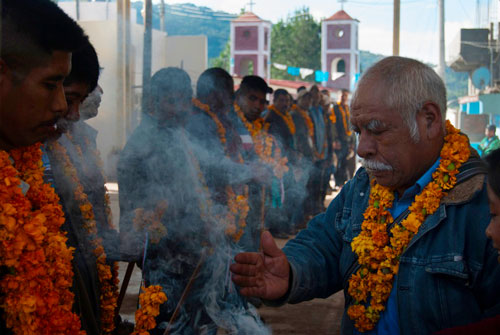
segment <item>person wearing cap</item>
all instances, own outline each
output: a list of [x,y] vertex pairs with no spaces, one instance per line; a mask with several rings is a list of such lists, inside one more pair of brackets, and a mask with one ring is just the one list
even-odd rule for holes
[[[242,154],[245,161],[250,162],[270,170],[274,168],[276,155],[280,153],[276,150],[274,139],[268,133],[269,124],[262,118],[262,114],[266,107],[267,94],[274,92],[261,77],[250,75],[244,77],[236,94],[236,100],[233,112],[229,116],[241,138],[242,144]],[[253,180],[248,183],[249,189],[249,200],[250,210],[247,217],[247,229],[245,234],[242,238],[242,246],[248,250],[258,250],[260,243],[260,235],[266,211],[266,199],[270,195],[271,180],[263,183]],[[265,149],[270,145],[270,156],[266,157]],[[272,180],[277,179],[278,183],[282,182],[282,176],[279,178],[275,176]],[[279,174],[280,169],[275,170]]]
[[486,156],[493,151],[499,148],[500,148],[500,139],[495,135],[496,131],[496,126],[493,124],[486,126],[485,133],[485,137],[480,143],[479,148],[481,156],[481,157],[485,157]]

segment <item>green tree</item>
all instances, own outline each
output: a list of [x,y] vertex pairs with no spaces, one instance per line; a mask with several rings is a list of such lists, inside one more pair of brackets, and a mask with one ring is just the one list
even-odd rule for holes
[[219,67],[224,69],[229,72],[230,68],[230,41],[228,41],[219,56],[219,57],[211,59],[209,63],[209,67]]
[[[277,24],[273,25],[271,37],[271,59],[273,63],[283,64],[293,67],[307,68],[315,70],[321,69],[321,26],[310,13],[307,6],[295,11],[294,16],[288,16],[286,20],[280,20]],[[271,67],[271,78],[293,80],[297,78],[288,74],[285,70],[281,70]],[[314,82],[314,75],[310,75],[304,80]]]

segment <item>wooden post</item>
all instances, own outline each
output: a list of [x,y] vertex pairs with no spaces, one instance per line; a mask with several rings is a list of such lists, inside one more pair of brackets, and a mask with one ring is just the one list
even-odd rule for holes
[[439,60],[438,73],[444,82],[445,80],[445,71],[446,67],[445,60],[445,15],[444,0],[438,0],[438,10],[439,14],[438,17],[439,25],[438,23],[439,35]]
[[124,91],[125,83],[125,79],[124,70],[126,65],[125,62],[125,51],[126,47],[125,34],[125,17],[124,12],[125,4],[125,0],[116,0],[117,10],[117,36],[116,69],[116,125],[117,123],[116,132],[116,137],[119,143],[124,144],[125,138],[124,139],[125,121],[124,116],[125,106],[124,102],[125,90]]
[[395,56],[399,56],[400,42],[400,0],[394,0],[394,11],[393,32],[393,55]]
[[149,93],[149,85],[151,76],[152,68],[152,4],[152,0],[145,0],[145,9],[144,22],[145,28],[144,32],[143,55],[143,73],[142,88],[143,92],[142,99],[142,105],[143,111],[148,108]]

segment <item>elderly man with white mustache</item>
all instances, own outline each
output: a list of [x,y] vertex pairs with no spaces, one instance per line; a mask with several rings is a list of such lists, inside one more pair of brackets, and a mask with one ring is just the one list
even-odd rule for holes
[[497,263],[497,255],[484,232],[490,220],[484,169],[476,152],[470,147],[468,138],[446,121],[446,90],[443,82],[431,68],[415,60],[399,57],[387,57],[368,69],[360,80],[351,103],[351,123],[360,140],[357,151],[364,165],[346,185],[324,213],[311,220],[306,228],[280,250],[267,232],[262,235],[262,253],[238,253],[231,268],[234,282],[240,286],[242,295],[261,297],[271,305],[300,302],[316,298],[326,298],[343,288],[345,297],[345,311],[342,324],[342,334],[429,334],[444,328],[466,324],[500,313],[500,268]]

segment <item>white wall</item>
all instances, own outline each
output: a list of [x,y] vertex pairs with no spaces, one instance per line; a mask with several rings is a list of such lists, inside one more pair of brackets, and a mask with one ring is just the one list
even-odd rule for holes
[[[96,128],[99,132],[97,143],[104,162],[106,171],[109,175],[113,176],[116,168],[116,152],[122,149],[126,136],[130,135],[124,128],[124,119],[129,118],[136,119],[140,113],[138,101],[136,101],[135,110],[117,111],[118,89],[117,47],[118,48],[117,36],[116,3],[109,3],[108,20],[106,20],[106,2],[80,2],[80,15],[82,19],[79,23],[85,31],[96,50],[99,57],[100,64],[103,69],[99,82],[104,92],[99,114],[96,118],[89,120],[89,124]],[[152,74],[164,67],[170,66],[183,67],[189,74],[194,85],[200,74],[207,68],[207,36],[169,36],[157,30],[153,30],[153,39]],[[131,83],[133,95],[141,96],[142,76],[143,40],[144,26],[131,23],[131,46],[132,54],[130,55]],[[74,2],[60,2],[59,6],[73,18],[76,11]],[[135,13],[131,13],[131,17],[135,17]]]
[[[109,20],[116,21],[117,17],[117,2],[86,2],[80,1],[80,16],[78,21],[98,21]],[[64,10],[67,14],[75,20],[77,20],[76,15],[76,2],[58,2],[58,6]],[[131,22],[134,22],[136,17],[136,9],[131,8]]]

